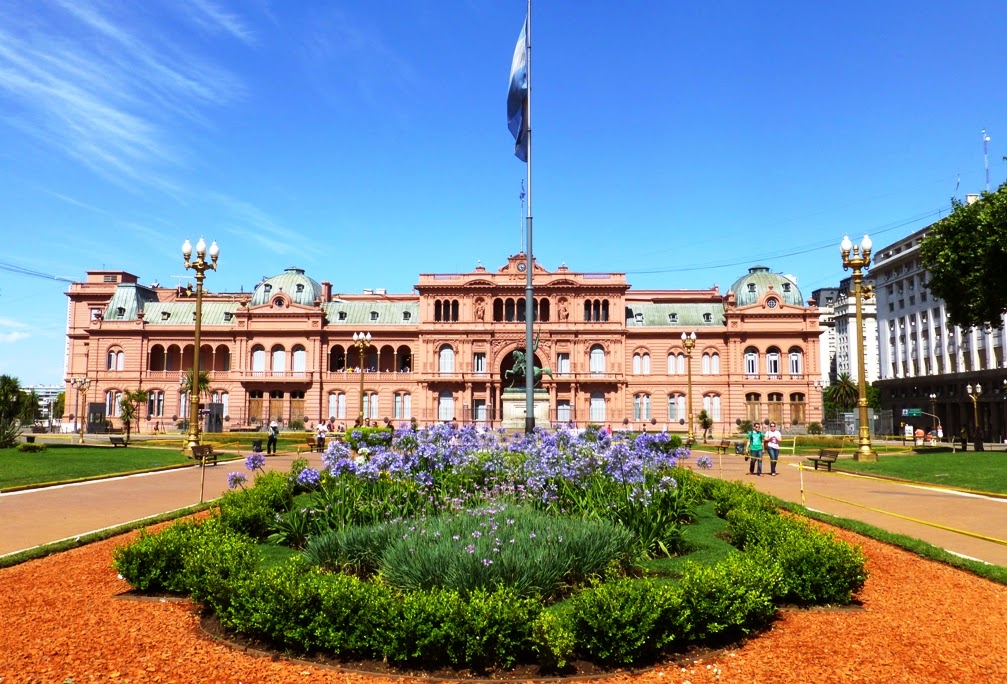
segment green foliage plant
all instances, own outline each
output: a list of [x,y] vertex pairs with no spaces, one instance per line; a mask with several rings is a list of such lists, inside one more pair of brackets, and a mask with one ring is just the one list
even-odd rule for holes
[[220,513],[221,523],[230,530],[247,535],[255,539],[265,539],[272,531],[280,511],[288,510],[292,501],[293,486],[287,475],[276,471],[257,474],[255,481],[255,486],[247,489],[229,491],[220,499]]
[[822,425],[817,422],[808,423],[807,430],[808,435],[821,435],[823,431]]
[[390,427],[353,427],[345,431],[344,440],[354,451],[359,451],[361,447],[369,447],[390,444],[394,430]]
[[21,453],[39,453],[47,451],[48,449],[47,445],[43,443],[29,443],[25,442],[17,445],[16,450]]

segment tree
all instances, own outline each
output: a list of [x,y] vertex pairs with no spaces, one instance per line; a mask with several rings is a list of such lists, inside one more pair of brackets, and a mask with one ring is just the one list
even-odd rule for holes
[[130,438],[132,422],[136,417],[137,413],[136,405],[130,399],[130,392],[126,391],[120,396],[119,403],[119,415],[126,433],[126,442],[128,443]]
[[923,240],[920,249],[921,260],[928,273],[927,289],[935,296],[943,299],[951,323],[965,329],[974,328],[1001,327],[1001,316],[1007,309],[1007,248],[1007,182],[992,193],[983,193],[980,200],[968,205],[952,199],[952,214],[933,225]]
[[66,396],[65,391],[59,393],[53,403],[50,414],[50,420],[64,415]]
[[123,397],[127,397],[134,407],[136,427],[137,434],[141,432],[140,427],[140,423],[143,405],[148,401],[148,392],[141,388],[131,392],[127,391]]
[[21,391],[22,397],[20,408],[20,413],[19,417],[22,425],[27,424],[34,424],[38,411],[39,398],[34,389],[26,391],[24,390]]
[[23,411],[24,395],[16,378],[8,375],[0,375],[0,448],[10,448],[16,445],[21,429],[21,422],[20,417]]
[[714,422],[707,411],[704,409],[700,411],[697,417],[699,423],[704,432],[703,438],[705,443],[708,439],[708,435],[714,424]]
[[848,373],[842,373],[838,377],[836,382],[828,387],[824,393],[824,398],[826,402],[831,404],[842,410],[848,410],[858,405],[859,393],[858,384],[852,380]]
[[[209,395],[210,391],[210,377],[208,371],[200,370],[197,385],[198,395]],[[193,372],[191,368],[184,377],[184,382],[180,384],[180,391],[189,395],[192,387],[192,380]]]

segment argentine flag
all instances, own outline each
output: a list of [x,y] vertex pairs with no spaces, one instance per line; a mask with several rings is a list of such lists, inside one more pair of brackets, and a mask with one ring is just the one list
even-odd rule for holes
[[528,141],[526,111],[528,96],[528,59],[527,28],[528,20],[527,15],[514,51],[510,75],[509,88],[507,100],[507,111],[508,127],[515,139],[515,154],[522,162],[527,162]]

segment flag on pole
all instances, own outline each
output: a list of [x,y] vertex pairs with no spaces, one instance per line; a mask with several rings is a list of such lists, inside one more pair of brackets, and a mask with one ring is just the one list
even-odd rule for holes
[[520,190],[519,199],[523,202],[526,196],[526,195],[524,187],[524,180],[522,179],[520,183]]
[[528,96],[528,60],[527,29],[528,19],[526,15],[514,52],[511,69],[507,102],[507,109],[508,127],[515,140],[515,154],[522,162],[527,162],[528,139],[527,132],[527,118],[526,111]]

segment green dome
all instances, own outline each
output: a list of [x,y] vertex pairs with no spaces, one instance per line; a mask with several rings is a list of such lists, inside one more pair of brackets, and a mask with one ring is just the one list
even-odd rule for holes
[[289,296],[294,303],[311,306],[321,297],[322,291],[321,285],[316,281],[305,275],[304,270],[299,268],[286,268],[283,273],[264,280],[257,285],[250,303],[252,306],[264,304],[270,302],[272,297],[281,292]]
[[747,306],[757,303],[770,288],[779,295],[784,303],[799,306],[804,306],[804,302],[800,291],[795,281],[788,277],[781,274],[771,273],[768,267],[762,266],[755,266],[750,268],[748,274],[740,278],[730,287],[730,291],[735,295],[736,305],[741,306]]

